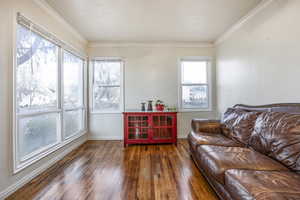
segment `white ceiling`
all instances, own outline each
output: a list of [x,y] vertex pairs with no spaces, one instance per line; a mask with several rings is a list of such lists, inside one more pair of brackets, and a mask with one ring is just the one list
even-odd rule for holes
[[256,6],[262,0],[45,0],[53,8],[87,39],[92,42],[114,41],[135,42],[213,42],[223,33],[248,12]]

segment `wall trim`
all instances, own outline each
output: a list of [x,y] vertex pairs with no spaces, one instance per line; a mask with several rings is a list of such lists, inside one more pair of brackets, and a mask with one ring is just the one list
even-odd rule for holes
[[[108,140],[123,140],[123,136],[101,136],[93,135],[89,135],[88,140],[105,140],[103,141]],[[187,135],[182,134],[181,136],[180,134],[176,137],[179,139],[186,139],[187,137]]]
[[182,135],[178,135],[177,138],[178,139],[187,139],[187,135],[180,134]]
[[210,48],[214,47],[214,43],[208,42],[106,42],[102,41],[104,42],[90,42],[88,45],[88,47],[132,47],[177,47],[181,48],[188,47],[195,47],[193,48],[201,47]]
[[13,193],[29,182],[57,162],[62,159],[69,153],[87,141],[86,137],[85,139],[76,143],[65,150],[61,153],[45,163],[28,174],[26,175],[18,181],[11,185],[6,188],[5,190],[1,191],[0,192],[0,199],[4,199],[6,198]]
[[123,140],[123,135],[121,136],[110,136],[94,135],[90,135],[92,134],[88,135],[88,140]]
[[262,0],[256,7],[251,10],[237,22],[226,31],[220,36],[218,37],[214,43],[215,46],[219,45],[232,35],[234,33],[238,30],[251,19],[259,13],[274,1],[275,0]]
[[60,22],[72,33],[82,42],[86,44],[88,44],[88,40],[84,37],[68,22],[54,9],[44,0],[34,0],[35,4],[36,2],[38,6],[43,9],[50,15]]

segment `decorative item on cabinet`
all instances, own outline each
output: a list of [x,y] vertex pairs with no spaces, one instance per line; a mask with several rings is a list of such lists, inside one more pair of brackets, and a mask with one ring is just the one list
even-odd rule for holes
[[155,107],[156,105],[156,110],[159,111],[163,111],[165,107],[164,103],[162,103],[164,102],[160,100],[156,100]]
[[170,112],[176,112],[177,111],[177,107],[175,106],[168,106],[166,110]]
[[141,111],[146,111],[145,105],[147,104],[144,102],[142,102],[141,105]]
[[152,100],[148,100],[148,104],[147,111],[153,111],[152,101],[153,102]]

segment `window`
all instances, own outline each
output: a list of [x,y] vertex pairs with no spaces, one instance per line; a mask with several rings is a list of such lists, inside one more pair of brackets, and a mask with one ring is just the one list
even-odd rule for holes
[[202,59],[182,59],[180,62],[181,81],[180,84],[180,108],[183,110],[209,110],[211,105],[210,102],[210,75],[209,77],[210,71],[210,61]]
[[16,80],[16,109],[17,115],[18,161],[20,162],[25,161],[39,153],[39,151],[45,148],[53,146],[60,141],[59,134],[60,114],[58,102],[59,95],[58,94],[58,46],[36,34],[23,26],[19,25],[18,27],[17,40],[17,57]]
[[84,60],[64,50],[60,45],[44,36],[39,32],[31,29],[25,25],[19,23],[17,27],[16,54],[15,80],[14,97],[15,101],[14,142],[15,149],[14,153],[15,161],[15,172],[20,170],[31,164],[64,144],[74,136],[79,136],[85,131],[85,115],[86,111],[84,102]]
[[64,50],[63,65],[63,77],[64,75],[63,83],[64,87],[63,91],[64,95],[64,135],[67,138],[83,130],[84,126],[83,121],[84,123],[84,95],[83,80],[84,60],[83,60],[68,52]]
[[122,73],[123,63],[121,60],[115,59],[108,59],[104,60],[93,60],[93,87],[92,96],[93,94],[92,100],[93,112],[108,113],[118,112],[122,112],[123,108],[123,104],[122,85],[123,77]]

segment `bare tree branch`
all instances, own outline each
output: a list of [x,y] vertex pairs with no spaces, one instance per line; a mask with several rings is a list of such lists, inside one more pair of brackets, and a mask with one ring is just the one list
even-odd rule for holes
[[42,38],[37,37],[36,38],[30,49],[28,49],[26,53],[25,53],[20,57],[18,57],[17,62],[18,65],[21,65],[26,62],[30,59],[31,59],[32,55],[34,55],[38,48],[42,40],[40,39]]

